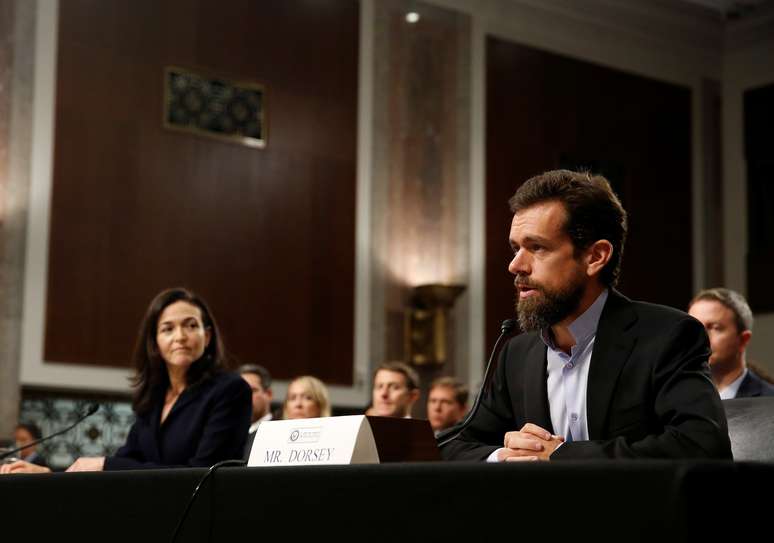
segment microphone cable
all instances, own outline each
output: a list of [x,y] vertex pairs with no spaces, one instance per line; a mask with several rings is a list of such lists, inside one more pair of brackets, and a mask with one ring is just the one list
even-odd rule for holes
[[224,460],[212,465],[205,474],[201,477],[190,498],[185,509],[178,522],[172,536],[171,543],[176,543],[180,531],[187,517],[190,510],[198,495],[200,490],[207,479],[218,469],[225,466],[245,466],[247,462],[241,459],[233,459],[231,460]]

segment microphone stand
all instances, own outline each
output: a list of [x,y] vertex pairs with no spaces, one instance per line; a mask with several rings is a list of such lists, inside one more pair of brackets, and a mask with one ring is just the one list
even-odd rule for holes
[[475,416],[479,408],[484,393],[488,390],[492,376],[496,370],[497,363],[495,361],[501,343],[505,336],[513,331],[516,326],[516,319],[506,319],[501,324],[501,332],[495,343],[486,367],[482,384],[473,406],[465,418],[461,423],[441,432],[436,439],[439,449],[458,437],[467,427]]

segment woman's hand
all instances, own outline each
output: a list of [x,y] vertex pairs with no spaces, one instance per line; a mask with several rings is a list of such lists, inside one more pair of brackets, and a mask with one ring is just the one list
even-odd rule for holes
[[41,466],[21,460],[17,460],[13,462],[0,465],[0,474],[10,474],[33,473],[49,473],[52,471],[47,467]]
[[80,457],[65,471],[70,472],[99,471],[103,471],[104,467],[105,457]]

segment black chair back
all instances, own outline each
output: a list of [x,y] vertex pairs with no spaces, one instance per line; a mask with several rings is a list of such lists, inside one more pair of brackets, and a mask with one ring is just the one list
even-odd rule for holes
[[756,397],[726,400],[722,402],[727,416],[729,433],[734,461],[755,461],[774,462],[774,397]]

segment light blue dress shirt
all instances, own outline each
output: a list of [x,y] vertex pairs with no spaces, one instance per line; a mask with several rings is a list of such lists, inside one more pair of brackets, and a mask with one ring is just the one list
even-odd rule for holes
[[540,335],[547,347],[547,389],[551,420],[555,434],[563,436],[567,442],[589,439],[586,408],[586,398],[589,369],[599,320],[609,292],[605,289],[587,310],[569,325],[568,329],[575,342],[568,354],[555,346],[548,329],[542,331]]
[[719,393],[721,400],[732,399],[736,398],[737,394],[742,382],[748,373],[748,369],[744,367],[744,369],[740,376],[727,386],[718,392]]
[[[547,389],[551,421],[555,434],[565,437],[566,442],[589,439],[586,408],[587,404],[586,398],[588,378],[592,353],[600,317],[608,296],[606,288],[588,309],[567,327],[575,342],[568,355],[556,347],[551,338],[549,329],[542,330],[540,335],[547,348]],[[487,462],[497,462],[498,448],[487,457]]]

